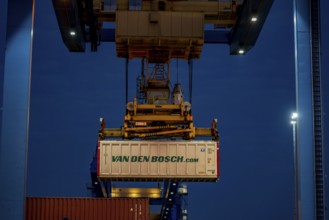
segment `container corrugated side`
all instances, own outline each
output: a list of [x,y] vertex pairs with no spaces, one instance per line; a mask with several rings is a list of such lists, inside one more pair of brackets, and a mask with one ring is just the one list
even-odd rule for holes
[[217,181],[219,172],[218,163],[218,144],[214,141],[118,141],[107,140],[99,142],[98,149],[98,177],[102,179],[108,179],[116,181],[160,181],[173,180],[189,182],[194,181]]
[[27,197],[26,200],[26,211],[25,220],[64,220],[62,219],[71,220],[142,220],[149,220],[149,199],[136,199],[124,198],[108,199],[86,198],[71,198]]
[[[123,39],[133,38],[134,39],[144,39],[151,35],[154,38],[158,37],[165,41],[166,39],[171,38],[180,38],[180,43],[184,42],[185,39],[193,40],[194,39],[203,39],[204,33],[203,26],[204,28],[204,15],[200,13],[186,12],[178,12],[158,11],[154,14],[153,12],[145,11],[116,11],[116,38],[120,40]],[[148,21],[154,18],[156,22],[156,25]]]

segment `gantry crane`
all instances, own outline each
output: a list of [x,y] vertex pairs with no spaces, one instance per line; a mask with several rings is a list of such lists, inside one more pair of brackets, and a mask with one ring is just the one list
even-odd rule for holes
[[[210,137],[214,142],[219,143],[216,118],[210,124],[209,128],[199,128],[195,127],[191,109],[192,91],[193,60],[200,58],[203,45],[207,43],[225,43],[230,45],[230,54],[237,55],[245,54],[255,43],[272,4],[273,0],[215,1],[156,0],[141,0],[133,3],[126,0],[118,0],[117,2],[96,0],[75,0],[65,1],[53,0],[54,5],[63,40],[70,52],[84,52],[86,42],[90,43],[92,51],[96,51],[101,42],[108,41],[116,43],[116,51],[117,57],[126,59],[126,80],[128,80],[128,59],[140,59],[142,71],[137,80],[137,93],[134,100],[128,100],[126,87],[126,108],[122,128],[106,128],[104,118],[100,122],[99,139],[96,154],[91,165],[91,173],[94,191],[97,196],[110,197],[149,197],[152,204],[162,204],[160,219],[186,219],[187,211],[182,202],[187,194],[187,187],[180,180],[199,181],[190,179],[155,177],[146,180],[163,180],[164,184],[159,187],[146,189],[134,188],[114,188],[111,184],[112,179],[105,178],[99,175],[99,142],[106,140],[113,140],[119,138],[127,141],[135,139],[144,141],[164,139],[189,141],[197,137]],[[170,64],[173,59],[185,60],[189,65],[189,100],[185,99],[181,85],[176,83],[171,90],[170,71]],[[105,28],[104,22],[115,22],[115,28]],[[130,178],[115,178],[119,180],[133,180]]]

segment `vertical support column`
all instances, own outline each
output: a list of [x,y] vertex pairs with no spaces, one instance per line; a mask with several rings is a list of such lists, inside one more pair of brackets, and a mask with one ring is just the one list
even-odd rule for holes
[[314,143],[315,183],[315,193],[316,215],[316,220],[325,220],[326,203],[324,193],[325,187],[324,162],[324,158],[323,129],[322,96],[321,73],[321,58],[320,19],[320,0],[310,0],[311,24],[311,34],[312,56],[312,80],[313,102],[313,115],[314,137]]
[[298,213],[299,219],[306,220],[315,220],[315,195],[314,172],[314,143],[313,120],[312,95],[312,82],[311,59],[311,47],[310,42],[311,38],[310,27],[310,13],[309,0],[294,0],[294,20],[295,54],[295,65],[296,87],[297,108],[298,116],[297,128],[298,160],[298,165],[297,169],[299,182],[298,180]]
[[[4,1],[0,1],[0,145],[1,143],[1,128],[2,120],[3,100],[2,93],[3,91],[4,66],[5,58],[6,39],[7,23],[7,12],[8,0],[2,0]],[[0,156],[1,154],[1,144],[0,146]]]
[[0,49],[1,57],[4,57],[4,63],[0,67],[0,71],[4,72],[3,81],[3,93],[2,111],[0,150],[0,174],[1,178],[0,197],[0,219],[24,220],[24,214],[27,154],[29,114],[30,79],[31,73],[32,45],[33,24],[34,10],[34,0],[27,1],[23,0],[1,0],[0,6],[0,19],[4,18],[7,22],[1,22],[0,33],[2,35],[0,39],[6,39],[1,42]]
[[298,214],[298,191],[299,193],[298,185],[299,179],[297,173],[297,157],[298,153],[297,150],[296,131],[296,127],[297,113],[293,113],[291,117],[291,123],[293,127],[293,161],[294,187],[294,220],[298,220],[299,219]]

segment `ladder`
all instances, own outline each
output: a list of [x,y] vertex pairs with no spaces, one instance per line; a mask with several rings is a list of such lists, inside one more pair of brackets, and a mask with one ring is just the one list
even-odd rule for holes
[[311,32],[312,64],[312,73],[313,95],[313,102],[314,140],[315,169],[315,190],[316,212],[316,220],[325,220],[324,189],[324,171],[323,148],[323,136],[322,113],[322,102],[321,87],[320,48],[320,19],[319,0],[310,1],[311,13]]

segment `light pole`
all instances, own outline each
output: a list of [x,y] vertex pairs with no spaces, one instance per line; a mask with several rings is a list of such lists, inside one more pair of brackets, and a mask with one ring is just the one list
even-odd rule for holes
[[299,192],[298,187],[299,180],[298,182],[298,171],[297,173],[298,166],[297,157],[298,159],[297,150],[297,138],[296,129],[298,114],[294,112],[291,116],[291,121],[290,121],[293,127],[293,159],[294,167],[293,165],[294,183],[294,220],[298,220],[299,218],[299,212],[298,197]]

